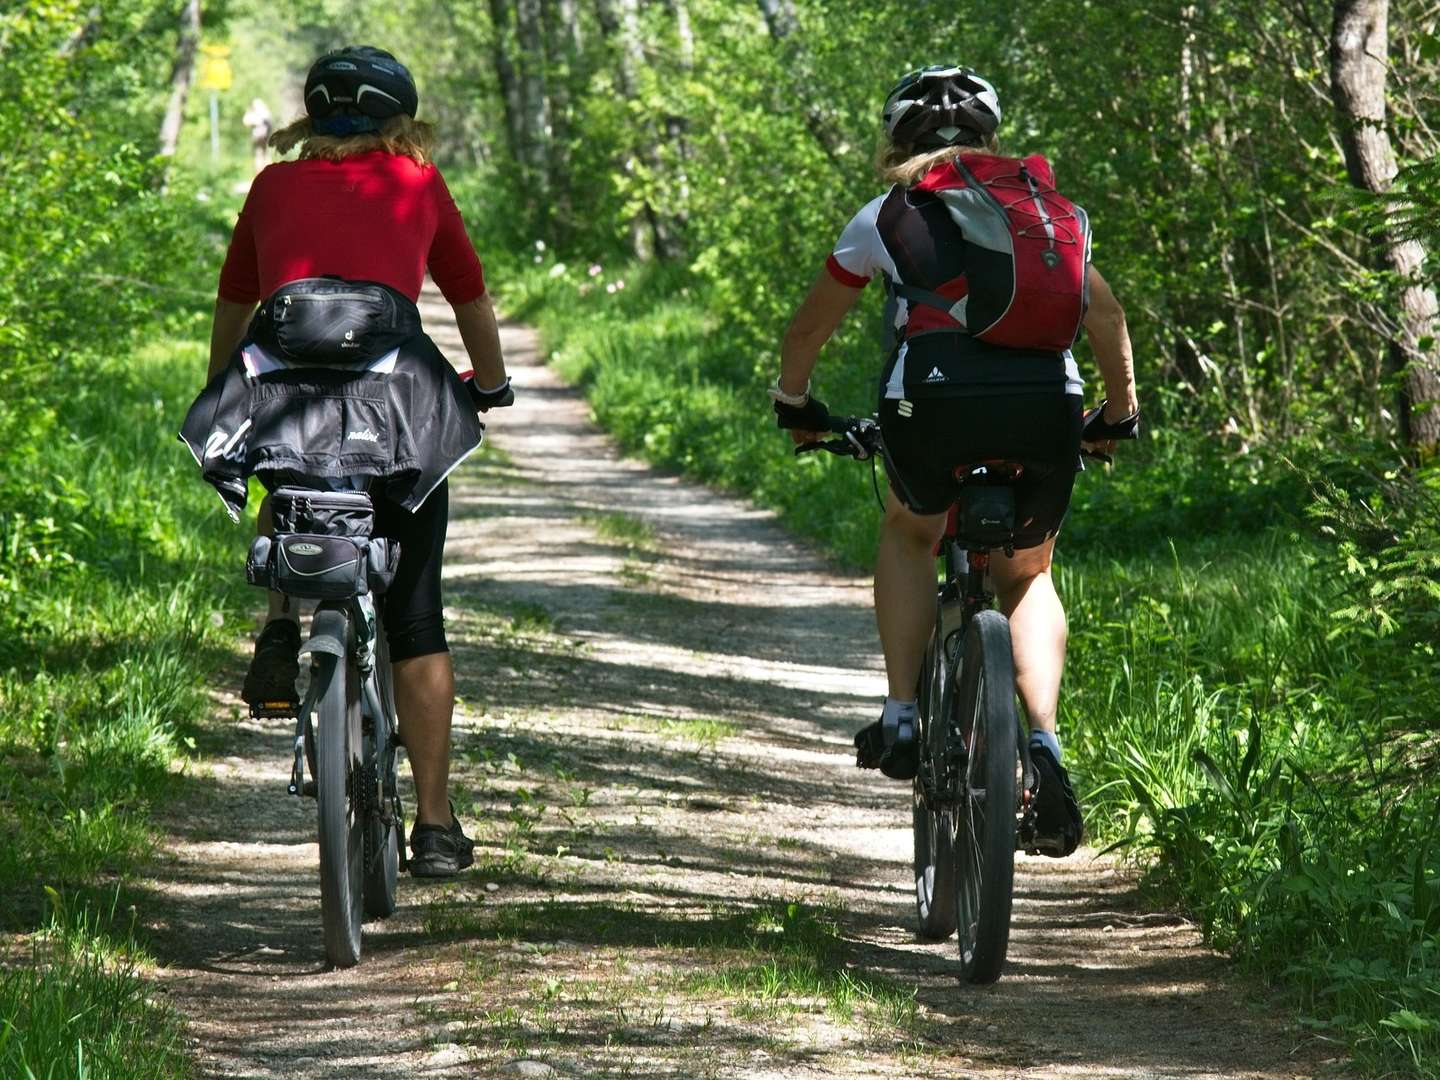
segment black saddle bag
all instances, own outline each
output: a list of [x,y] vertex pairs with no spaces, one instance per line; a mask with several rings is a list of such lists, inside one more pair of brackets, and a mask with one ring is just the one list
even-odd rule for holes
[[346,365],[368,363],[395,348],[420,331],[419,311],[407,297],[385,284],[332,277],[298,279],[285,284],[263,301],[250,327],[250,337],[272,354],[299,365]]
[[966,485],[960,492],[957,537],[964,546],[983,549],[1002,548],[1013,542],[1015,523],[1015,492],[1011,486],[983,484]]
[[369,495],[362,492],[334,492],[295,487],[280,487],[271,496],[275,535],[256,537],[247,560],[247,579],[250,584],[266,587],[293,597],[308,599],[342,599],[372,592],[384,593],[393,580],[400,553],[398,541],[374,535],[374,508]]

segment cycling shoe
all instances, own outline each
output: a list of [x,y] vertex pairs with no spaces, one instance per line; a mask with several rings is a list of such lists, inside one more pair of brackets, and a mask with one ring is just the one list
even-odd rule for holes
[[1070,855],[1083,839],[1083,821],[1079,805],[1065,768],[1058,763],[1047,746],[1033,742],[1028,746],[1035,774],[1034,804],[1035,830],[1031,851],[1058,858]]
[[879,769],[883,775],[896,780],[906,781],[914,779],[918,772],[918,745],[915,735],[915,725],[913,720],[905,727],[892,745],[886,745],[882,719],[878,720],[856,733],[854,741],[857,751],[857,767],[867,769]]
[[251,705],[260,705],[270,703],[299,703],[296,683],[299,673],[298,655],[301,643],[299,624],[289,619],[277,618],[267,624],[257,639],[254,656],[245,677],[241,693],[242,700]]
[[411,832],[409,868],[412,876],[436,878],[450,877],[473,865],[474,842],[467,837],[452,810],[452,820],[449,826],[416,824]]

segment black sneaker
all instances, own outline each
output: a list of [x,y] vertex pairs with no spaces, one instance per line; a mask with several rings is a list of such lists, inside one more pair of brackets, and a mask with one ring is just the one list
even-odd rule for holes
[[411,875],[418,877],[438,878],[451,877],[474,864],[474,842],[467,837],[452,810],[452,820],[449,826],[416,824],[412,830],[410,841],[411,854],[409,864]]
[[913,720],[905,730],[908,737],[899,738],[893,745],[887,747],[884,741],[883,718],[858,731],[853,740],[857,750],[857,767],[864,769],[878,769],[888,778],[904,781],[913,780],[918,772],[918,743],[914,736],[916,727]]
[[241,697],[247,704],[258,705],[269,703],[300,703],[296,684],[299,672],[300,627],[294,620],[279,618],[271,621],[264,627],[256,642],[255,653],[244,680]]
[[1083,839],[1083,822],[1079,804],[1069,780],[1067,770],[1057,762],[1050,750],[1044,744],[1033,742],[1028,747],[1035,773],[1034,811],[1035,821],[1034,851],[1053,857],[1064,857],[1072,853]]

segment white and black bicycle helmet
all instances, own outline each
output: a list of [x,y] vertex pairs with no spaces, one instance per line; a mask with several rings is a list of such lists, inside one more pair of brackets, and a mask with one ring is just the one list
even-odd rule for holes
[[380,122],[402,113],[414,118],[418,104],[418,95],[414,81],[408,70],[388,52],[371,46],[347,46],[319,58],[310,69],[304,91],[306,109],[317,130],[324,134],[342,136],[378,130]]
[[883,114],[883,122],[892,142],[918,149],[939,149],[947,146],[980,145],[998,129],[1002,114],[995,87],[971,69],[952,65],[932,65],[906,74],[887,96]]

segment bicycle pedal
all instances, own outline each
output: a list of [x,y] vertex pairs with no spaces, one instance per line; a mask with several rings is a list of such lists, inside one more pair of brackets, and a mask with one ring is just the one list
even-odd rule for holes
[[249,712],[252,719],[278,719],[282,718],[291,719],[297,717],[299,710],[299,703],[290,701],[268,701],[250,704]]

